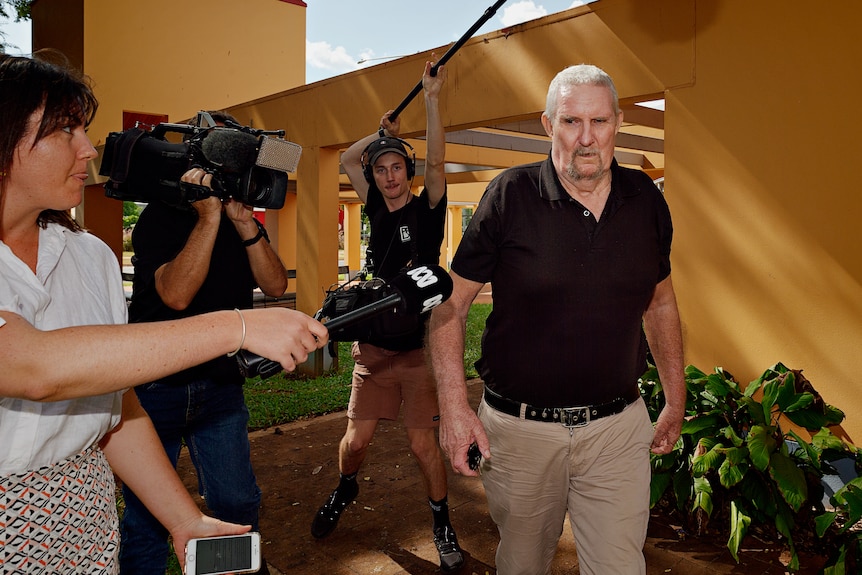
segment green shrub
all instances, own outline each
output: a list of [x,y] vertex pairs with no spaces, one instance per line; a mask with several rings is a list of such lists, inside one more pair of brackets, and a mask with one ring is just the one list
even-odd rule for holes
[[[737,562],[741,543],[752,526],[769,530],[786,543],[790,556],[788,571],[797,572],[800,566],[795,542],[815,531],[822,537],[821,548],[829,557],[827,574],[854,573],[860,539],[848,530],[862,515],[862,483],[852,482],[833,497],[836,511],[826,513],[822,506],[824,473],[835,473],[830,462],[849,457],[855,459],[858,469],[862,459],[859,450],[832,434],[828,427],[840,424],[845,415],[838,409],[825,403],[800,370],[789,370],[779,362],[743,389],[729,373],[720,368],[708,375],[693,366],[686,367],[687,402],[682,434],[673,451],[666,455],[652,455],[651,507],[663,500],[683,514],[690,532],[703,534],[712,518],[727,536],[727,547]],[[654,422],[665,402],[656,368],[651,367],[640,380],[641,391]],[[791,429],[791,423],[812,433],[810,442]]]

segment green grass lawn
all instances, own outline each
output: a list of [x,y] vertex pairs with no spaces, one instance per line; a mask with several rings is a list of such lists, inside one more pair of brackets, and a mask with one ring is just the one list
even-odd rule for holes
[[[350,351],[351,343],[341,342],[338,346],[338,367],[329,373],[313,378],[294,373],[281,373],[264,380],[259,378],[249,379],[244,389],[246,402],[250,413],[249,430],[260,429],[345,409],[348,403],[353,362]],[[473,378],[477,376],[473,363],[479,358],[481,337],[486,319],[491,309],[491,304],[473,304],[468,316],[465,346],[464,365],[467,378]]]

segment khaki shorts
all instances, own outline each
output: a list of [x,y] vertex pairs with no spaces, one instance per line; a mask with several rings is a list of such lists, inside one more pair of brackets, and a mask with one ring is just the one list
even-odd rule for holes
[[404,351],[391,351],[366,343],[353,342],[352,352],[355,363],[353,373],[351,394],[348,409],[348,417],[357,420],[397,420],[402,403],[404,407],[403,422],[406,428],[435,428],[439,426],[439,409],[437,401],[435,384],[425,360],[423,349]]

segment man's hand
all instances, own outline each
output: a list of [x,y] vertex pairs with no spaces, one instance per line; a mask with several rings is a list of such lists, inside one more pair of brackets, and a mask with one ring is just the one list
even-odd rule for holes
[[449,459],[452,468],[456,473],[467,476],[478,476],[479,472],[470,468],[468,460],[468,450],[473,442],[477,443],[483,458],[487,459],[491,457],[489,443],[483,426],[476,413],[467,405],[459,408],[449,407],[441,418],[440,429],[440,445]]
[[447,77],[446,66],[439,66],[436,71],[436,74],[432,76],[431,73],[432,68],[436,63],[436,53],[431,53],[432,61],[426,62],[422,79],[423,89],[427,97],[437,98]]
[[651,446],[651,452],[658,455],[663,455],[671,452],[680,435],[682,424],[684,414],[672,413],[667,406],[661,412],[656,423],[655,428],[654,435]]
[[236,224],[243,222],[252,222],[253,216],[253,208],[233,199],[228,199],[223,205],[226,214],[230,220]]
[[400,116],[396,117],[394,121],[390,121],[389,117],[395,109],[391,109],[381,118],[380,124],[381,128],[385,130],[392,137],[399,138],[401,121]]
[[[222,208],[221,199],[215,196],[209,196],[191,203],[192,207],[196,210],[201,220],[205,220],[210,217],[213,221],[219,221]],[[199,168],[191,168],[181,177],[181,181],[187,183],[206,187],[211,189],[212,175]]]

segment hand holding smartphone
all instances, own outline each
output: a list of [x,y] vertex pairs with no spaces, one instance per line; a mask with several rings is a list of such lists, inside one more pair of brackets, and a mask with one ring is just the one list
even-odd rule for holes
[[260,535],[256,532],[250,532],[240,535],[235,535],[193,539],[189,540],[186,549],[186,558],[185,575],[214,575],[251,573],[261,569],[261,558]]

